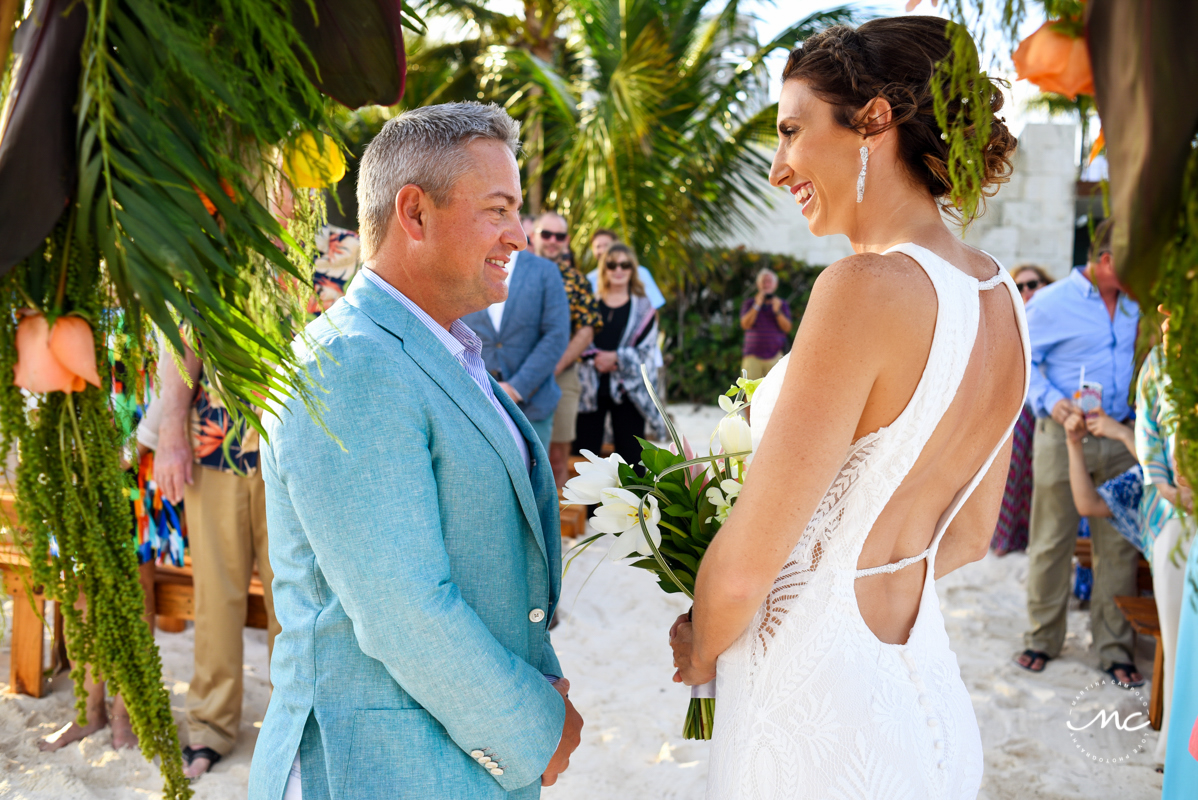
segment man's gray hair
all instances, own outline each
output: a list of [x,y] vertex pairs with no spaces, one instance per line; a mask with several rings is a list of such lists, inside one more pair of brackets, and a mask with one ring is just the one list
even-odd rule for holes
[[469,158],[464,149],[472,140],[487,139],[501,141],[516,155],[520,151],[519,124],[497,105],[464,102],[427,106],[409,110],[387,122],[367,147],[359,168],[357,191],[360,242],[363,262],[373,259],[382,243],[395,210],[395,198],[401,187],[410,184],[419,186],[439,208],[445,206],[457,181],[469,167]]
[[772,269],[764,268],[758,272],[755,280],[755,284],[759,285],[763,277],[772,277],[777,283],[779,280],[778,276]]

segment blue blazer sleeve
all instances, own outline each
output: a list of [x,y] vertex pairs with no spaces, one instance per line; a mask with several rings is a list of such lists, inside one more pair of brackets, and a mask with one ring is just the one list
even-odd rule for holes
[[557,364],[568,345],[570,321],[568,300],[558,266],[544,259],[537,267],[541,270],[543,283],[540,335],[538,341],[508,383],[528,402],[539,389],[552,375]]
[[[350,620],[361,651],[381,662],[399,685],[442,724],[454,742],[466,752],[485,746],[504,755],[504,774],[495,778],[508,792],[529,784],[540,776],[559,743],[565,712],[563,699],[537,669],[502,646],[464,600],[452,579],[442,532],[438,496],[422,399],[406,386],[402,372],[370,368],[370,363],[346,357],[337,339],[330,345],[324,385],[337,388],[325,396],[324,423],[342,442],[336,442],[300,409],[293,410],[272,438],[284,500],[293,506],[325,577]],[[360,476],[352,487],[331,479],[335,475]],[[381,394],[389,398],[387,406],[377,403]],[[370,413],[386,407],[389,413]]]

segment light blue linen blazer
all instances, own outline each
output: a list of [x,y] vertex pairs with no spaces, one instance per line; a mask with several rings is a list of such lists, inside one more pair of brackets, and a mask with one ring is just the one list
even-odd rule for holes
[[518,406],[531,421],[543,420],[553,415],[562,394],[554,377],[554,371],[570,340],[569,304],[559,266],[554,262],[525,251],[516,252],[508,295],[498,333],[486,309],[467,315],[461,319],[482,339],[482,356],[489,372],[499,371],[501,380],[508,382],[525,401]]
[[[275,642],[270,671],[274,689],[254,752],[249,788],[250,800],[281,799],[293,759],[300,748],[304,800],[538,798],[542,773],[560,740],[565,702],[543,675],[562,675],[547,630],[560,590],[560,541],[557,497],[547,456],[526,418],[497,386],[495,390],[527,441],[533,467],[530,477],[510,433],[483,392],[422,322],[359,274],[345,297],[306,329],[310,343],[298,339],[294,348],[325,390],[324,431],[295,400],[267,416],[268,442],[262,447],[275,607],[282,630]],[[479,750],[491,756],[503,773],[496,776],[470,756]]]

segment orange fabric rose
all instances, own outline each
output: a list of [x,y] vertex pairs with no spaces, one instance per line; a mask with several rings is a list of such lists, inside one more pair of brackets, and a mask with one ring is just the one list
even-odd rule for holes
[[84,319],[74,316],[61,316],[51,330],[43,313],[27,313],[18,325],[16,340],[18,360],[14,370],[14,384],[33,393],[60,391],[68,393],[82,391],[88,382],[99,388],[101,384],[97,369],[95,346],[91,327]]
[[1063,95],[1072,100],[1079,94],[1094,94],[1094,86],[1090,59],[1085,39],[1081,37],[1074,38],[1058,30],[1053,21],[1048,21],[1022,42],[1012,56],[1018,77],[1029,81],[1044,91]]

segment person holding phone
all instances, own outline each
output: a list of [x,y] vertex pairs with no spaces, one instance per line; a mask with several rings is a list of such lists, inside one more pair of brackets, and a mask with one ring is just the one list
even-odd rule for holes
[[[1072,564],[1080,516],[1070,488],[1065,421],[1080,410],[1072,398],[1085,381],[1088,398],[1099,399],[1102,411],[1115,422],[1129,425],[1134,417],[1128,399],[1134,376],[1134,352],[1140,314],[1138,306],[1122,290],[1115,272],[1111,249],[1111,218],[1096,227],[1086,267],[1073,270],[1068,277],[1038,291],[1026,305],[1032,360],[1028,401],[1037,417],[1033,441],[1033,487],[1028,550],[1027,606],[1030,625],[1024,636],[1025,649],[1015,660],[1020,667],[1038,673],[1061,652],[1065,639]],[[1117,681],[1128,686],[1142,685],[1143,677],[1135,668],[1132,653],[1132,628],[1114,604],[1114,596],[1135,594],[1139,552],[1113,528],[1109,518],[1090,517],[1095,579],[1090,607],[1092,640],[1102,672],[1112,671]],[[1099,485],[1129,470],[1137,461],[1124,445],[1112,439],[1090,436],[1082,445],[1087,470]]]
[[763,378],[781,358],[789,341],[788,335],[793,327],[791,311],[787,302],[776,296],[779,280],[775,272],[763,268],[756,277],[756,295],[745,300],[741,310],[740,324],[745,333],[742,363],[742,370],[752,380]]

